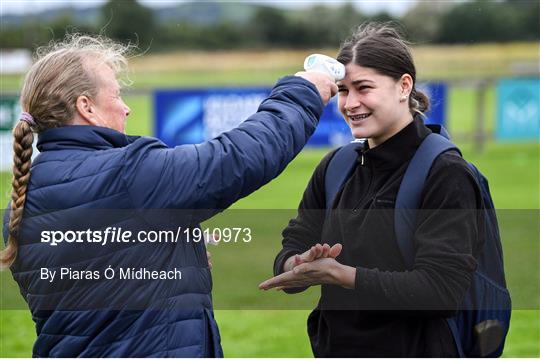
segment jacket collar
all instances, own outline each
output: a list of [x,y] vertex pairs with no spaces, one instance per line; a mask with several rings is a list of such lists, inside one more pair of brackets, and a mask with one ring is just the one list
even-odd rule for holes
[[103,127],[80,125],[70,125],[61,127],[49,129],[38,135],[37,147],[40,152],[69,149],[90,150],[102,150],[127,146],[127,145],[135,140],[138,136],[128,136],[115,130],[109,128]]
[[430,129],[426,127],[421,119],[416,117],[413,121],[396,134],[383,143],[372,149],[370,149],[366,140],[365,144],[365,148],[359,150],[359,155],[364,157],[364,162],[369,161],[375,168],[383,170],[393,170],[397,169],[410,160],[425,137],[431,133]]

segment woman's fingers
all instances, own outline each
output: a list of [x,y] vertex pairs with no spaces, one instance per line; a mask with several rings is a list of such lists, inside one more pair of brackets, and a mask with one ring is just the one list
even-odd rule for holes
[[331,247],[327,243],[320,245],[322,244],[317,243],[308,250],[300,255],[296,255],[294,262],[294,266],[298,266],[302,263],[311,262],[317,259],[330,257],[331,258],[336,258],[341,252],[342,248],[342,244],[336,244]]
[[316,259],[320,257],[322,253],[322,246],[321,244],[317,244],[314,246],[315,250],[314,248],[315,254],[315,258],[313,259]]
[[279,282],[274,282],[268,283],[264,282],[259,285],[259,288],[263,290],[268,290],[274,288],[277,290],[282,290],[280,289],[286,288],[303,287],[312,285],[312,283],[305,280],[291,279],[287,280],[283,280]]
[[326,243],[322,245],[322,253],[321,257],[325,258],[328,257],[331,247]]
[[309,262],[315,260],[317,257],[317,251],[315,246],[312,246],[309,250],[305,252],[300,256],[302,261],[301,263],[305,262]]
[[259,288],[265,290],[281,286],[285,283],[289,282],[295,279],[297,275],[294,275],[292,271],[288,271],[290,272],[285,272],[277,276],[271,278],[259,284]]
[[299,265],[304,262],[303,261],[301,255],[296,254],[294,257],[294,261],[293,268],[298,265]]
[[320,258],[324,256],[324,252],[325,252],[324,246],[318,243],[314,246],[315,248],[315,258],[313,259],[317,259]]
[[262,282],[259,286],[260,289],[268,290],[268,289],[280,287],[298,287],[309,286],[314,283],[312,279],[303,274],[309,271],[310,263],[304,263],[299,266],[295,267],[292,271],[286,272]]
[[334,258],[338,257],[340,254],[342,250],[342,245],[338,243],[332,246],[329,251],[329,257]]
[[206,252],[208,263],[209,268],[212,269],[213,266],[211,260],[212,255],[211,254],[209,251],[206,251]]

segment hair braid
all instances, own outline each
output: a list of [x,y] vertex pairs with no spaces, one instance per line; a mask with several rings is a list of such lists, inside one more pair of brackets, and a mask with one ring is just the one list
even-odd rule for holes
[[21,120],[13,130],[14,141],[13,148],[14,152],[13,179],[12,181],[11,208],[9,220],[9,235],[6,248],[0,254],[0,266],[4,268],[10,266],[14,261],[17,255],[17,243],[18,233],[22,220],[26,196],[27,187],[30,177],[31,160],[33,149],[32,147],[34,138],[32,130],[29,124]]
[[11,209],[9,219],[9,234],[6,248],[0,252],[0,269],[11,266],[17,257],[17,249],[30,175],[32,148],[34,137],[32,131],[39,134],[49,129],[70,125],[73,121],[78,97],[84,95],[91,97],[97,96],[98,88],[92,66],[103,63],[107,64],[116,74],[123,74],[127,68],[126,55],[136,48],[132,45],[123,45],[101,36],[91,36],[79,34],[70,34],[61,42],[53,42],[48,46],[38,48],[36,61],[25,76],[20,98],[21,108],[32,118],[27,123],[23,117],[13,130],[14,142],[14,158]]

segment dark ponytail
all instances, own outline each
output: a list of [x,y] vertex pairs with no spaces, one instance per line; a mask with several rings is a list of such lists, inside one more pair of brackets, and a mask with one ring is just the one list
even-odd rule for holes
[[419,115],[422,117],[425,117],[425,113],[430,110],[430,101],[428,97],[421,91],[417,90],[415,84],[409,98],[409,107],[411,111],[414,116]]
[[19,121],[13,130],[14,142],[13,146],[14,156],[11,202],[11,207],[9,219],[9,234],[6,248],[0,252],[0,267],[5,268],[11,266],[17,257],[19,229],[22,221],[27,189],[30,177],[31,160],[33,149],[32,148],[34,137],[30,124],[25,121]]

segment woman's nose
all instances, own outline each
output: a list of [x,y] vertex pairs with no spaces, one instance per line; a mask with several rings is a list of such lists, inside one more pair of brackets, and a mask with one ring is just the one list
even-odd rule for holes
[[346,98],[344,106],[345,110],[349,111],[350,110],[354,109],[360,106],[360,102],[361,104],[359,97],[357,96],[353,93],[349,93]]

